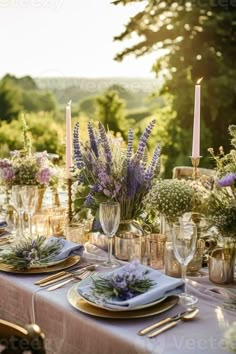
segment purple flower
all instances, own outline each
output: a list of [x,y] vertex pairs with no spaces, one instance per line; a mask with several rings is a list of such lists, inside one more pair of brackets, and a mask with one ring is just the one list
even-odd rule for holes
[[127,167],[127,195],[130,199],[134,197],[136,193],[140,192],[140,189],[145,188],[145,171],[142,165],[139,161],[133,159]]
[[133,150],[133,140],[134,134],[133,129],[130,128],[128,134],[128,143],[126,157],[127,157],[127,161],[129,162],[132,156]]
[[233,185],[236,179],[236,173],[229,173],[227,174],[223,177],[217,181],[218,185],[221,187],[225,187]]
[[47,162],[48,156],[47,151],[42,151],[44,152],[37,152],[34,154],[36,159],[36,162],[37,166],[41,166],[46,160]]
[[107,163],[107,170],[110,171],[111,171],[112,163],[112,155],[108,139],[106,133],[105,129],[101,122],[99,122],[99,131],[101,139],[101,144],[104,150],[105,156]]
[[85,207],[90,207],[92,204],[94,200],[93,196],[91,196],[93,195],[89,193],[86,198],[84,204]]
[[156,120],[152,120],[148,125],[145,130],[140,139],[140,140],[136,154],[136,159],[140,161],[141,160],[143,159],[145,150],[147,143],[147,141],[156,122]]
[[160,159],[161,147],[159,144],[158,146],[154,151],[152,159],[150,163],[150,165],[145,175],[145,181],[147,182],[152,180],[154,176],[155,170],[157,167],[159,173],[160,171]]
[[52,171],[47,167],[45,167],[38,171],[38,174],[37,172],[36,178],[39,183],[43,185],[45,185],[49,184],[50,180],[52,176]]
[[84,165],[83,155],[82,154],[80,145],[79,140],[79,124],[78,121],[75,125],[73,135],[73,141],[74,153],[74,157],[76,164],[77,168],[81,169]]
[[10,166],[12,166],[10,160],[9,160],[5,158],[5,159],[0,160],[0,168],[12,167]]
[[7,167],[6,167],[2,169],[1,176],[4,181],[8,183],[12,181],[14,177],[14,172],[11,166]]
[[88,125],[88,132],[90,140],[90,145],[92,150],[97,158],[98,158],[99,154],[98,156],[98,151],[97,144],[93,128],[91,122],[89,122]]

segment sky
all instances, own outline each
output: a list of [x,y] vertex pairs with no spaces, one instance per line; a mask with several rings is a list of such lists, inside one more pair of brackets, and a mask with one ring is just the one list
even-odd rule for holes
[[155,77],[150,68],[157,57],[156,52],[138,59],[133,56],[128,57],[121,62],[114,61],[114,55],[125,47],[125,42],[113,42],[113,37],[121,33],[130,16],[134,15],[143,4],[131,4],[127,6],[113,6],[109,0],[0,0],[0,43],[1,47],[0,58],[0,78],[8,72],[17,76],[29,75],[37,77]]

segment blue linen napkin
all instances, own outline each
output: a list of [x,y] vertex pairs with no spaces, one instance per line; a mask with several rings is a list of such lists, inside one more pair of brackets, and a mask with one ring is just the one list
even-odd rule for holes
[[[141,273],[148,270],[147,277],[153,281],[153,286],[147,290],[147,292],[138,295],[128,300],[122,300],[116,297],[110,299],[103,296],[94,295],[91,289],[93,283],[92,282],[91,278],[87,278],[79,284],[77,291],[82,297],[86,298],[90,301],[101,305],[105,308],[116,310],[122,310],[134,308],[143,305],[153,302],[165,296],[176,295],[179,293],[184,291],[184,283],[182,279],[174,278],[165,275],[155,270],[140,264],[137,268],[137,273]],[[128,270],[129,265],[125,265],[125,266],[108,273],[103,273],[102,276],[109,277],[117,273],[122,274],[120,273],[124,272]]]
[[80,244],[75,243],[64,239],[62,239],[55,237],[49,237],[46,241],[46,245],[51,245],[55,243],[59,243],[61,247],[58,253],[53,255],[50,261],[58,261],[66,258],[70,256],[74,256],[77,255],[82,256],[84,250],[84,246]]

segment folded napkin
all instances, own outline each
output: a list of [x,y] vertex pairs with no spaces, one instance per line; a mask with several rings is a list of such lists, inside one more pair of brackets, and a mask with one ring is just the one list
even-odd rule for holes
[[56,255],[55,253],[50,260],[51,261],[58,261],[66,258],[70,256],[74,256],[77,255],[82,256],[84,250],[84,246],[67,240],[55,237],[51,237],[46,240],[46,245],[52,245],[56,243],[59,243],[61,247],[59,251]]
[[[101,305],[105,308],[116,310],[122,310],[134,308],[143,305],[153,302],[165,296],[173,295],[182,292],[184,287],[184,283],[182,279],[173,278],[165,275],[157,271],[145,266],[140,264],[135,271],[140,274],[148,270],[146,277],[153,281],[153,286],[144,293],[127,300],[122,300],[116,297],[112,298],[105,298],[102,296],[94,295],[92,289],[92,280],[88,278],[80,284],[77,290],[82,297],[86,298],[90,301]],[[115,274],[121,274],[129,269],[129,265],[127,265],[108,273],[103,274],[100,276],[106,277],[110,277]]]

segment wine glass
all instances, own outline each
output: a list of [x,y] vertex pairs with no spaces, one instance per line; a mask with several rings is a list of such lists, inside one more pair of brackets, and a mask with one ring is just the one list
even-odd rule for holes
[[22,187],[22,194],[24,210],[28,215],[29,231],[31,239],[32,237],[32,218],[35,211],[35,209],[37,201],[38,194],[38,190],[37,186],[28,185]]
[[175,256],[177,260],[181,265],[182,277],[184,281],[185,285],[185,292],[178,295],[180,299],[179,301],[182,305],[189,306],[195,304],[198,300],[198,298],[187,293],[186,288],[186,272],[187,266],[192,259],[196,250],[197,232],[196,224],[190,223],[179,222],[174,224],[172,233],[173,241],[173,248]]
[[99,217],[102,228],[104,233],[108,238],[108,257],[107,261],[102,264],[106,267],[114,267],[118,265],[119,265],[119,263],[111,259],[112,253],[112,239],[116,232],[119,226],[120,222],[120,207],[119,203],[115,202],[105,202],[100,204],[99,209]]
[[23,237],[23,228],[24,230],[23,221],[24,207],[23,203],[22,186],[17,185],[13,185],[15,186],[12,186],[11,198],[11,202],[18,215],[19,220],[18,225],[17,234],[18,232],[19,237]]

